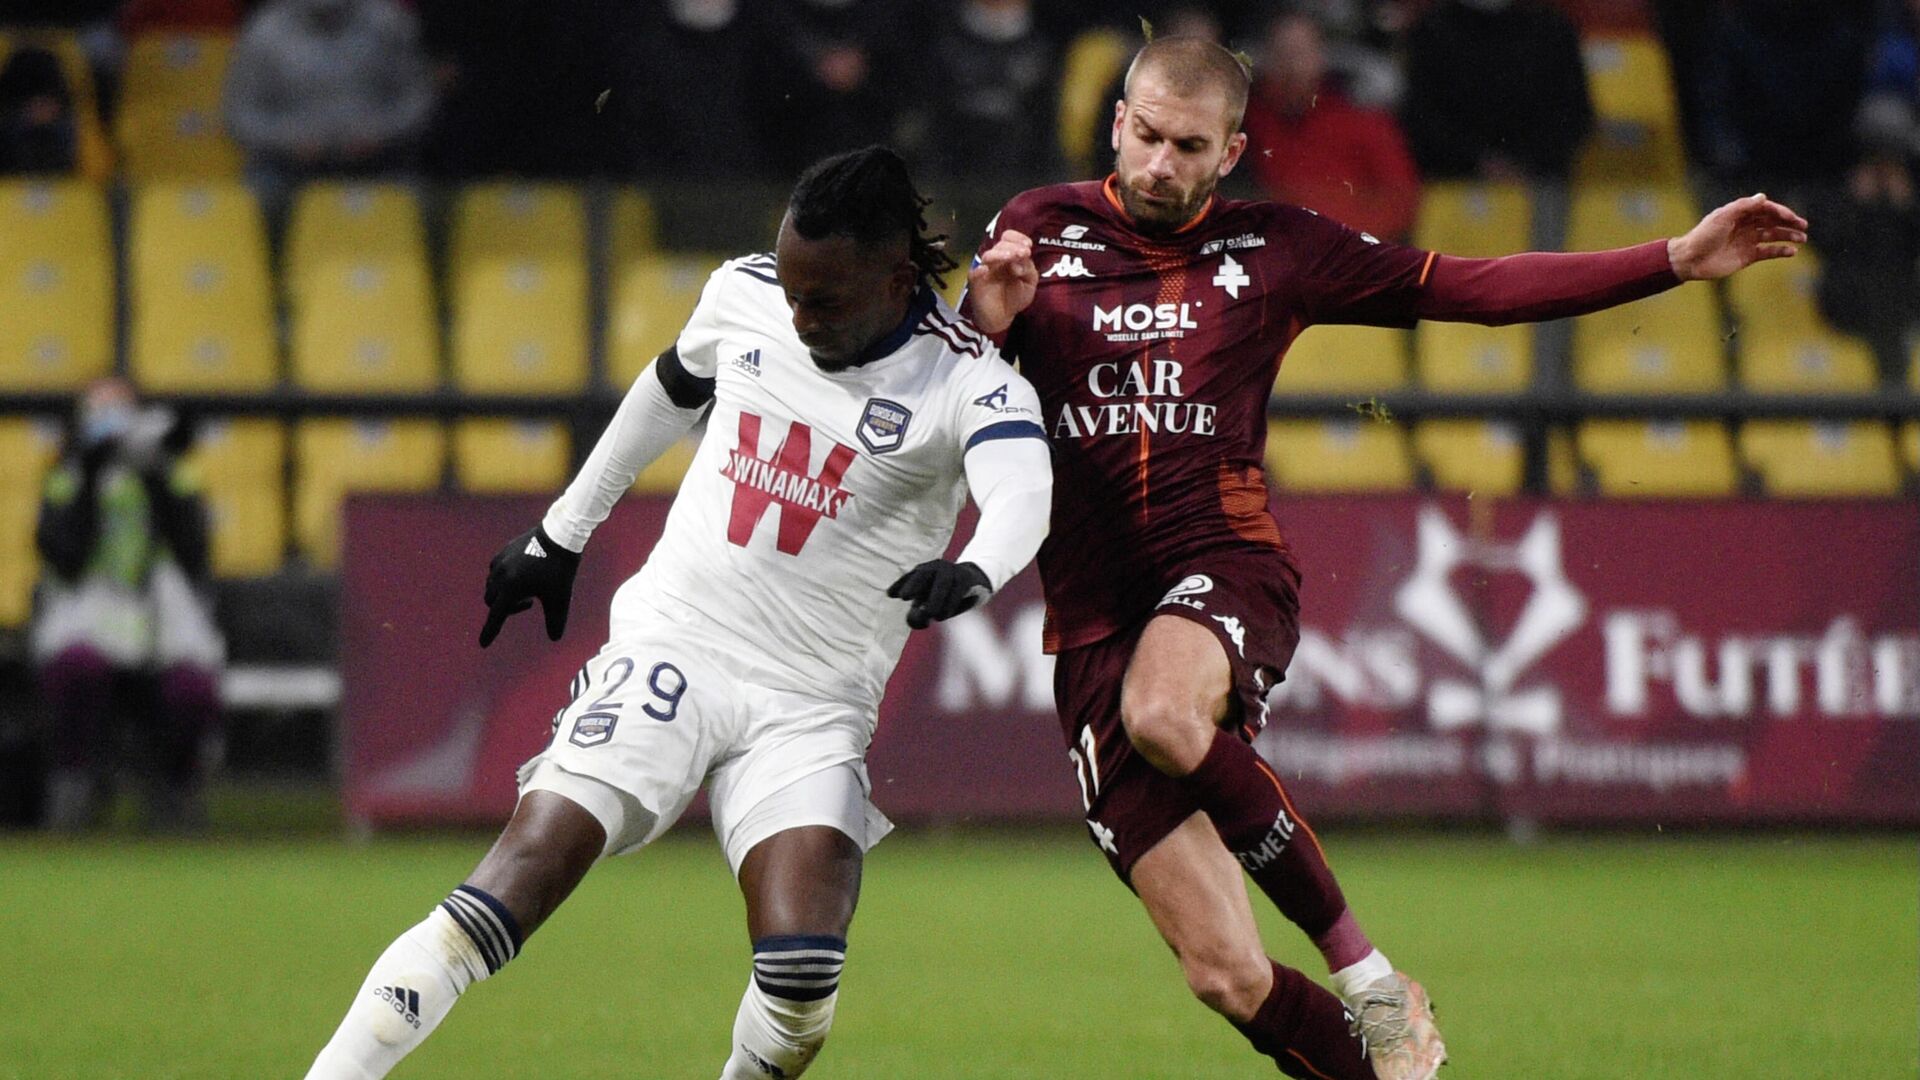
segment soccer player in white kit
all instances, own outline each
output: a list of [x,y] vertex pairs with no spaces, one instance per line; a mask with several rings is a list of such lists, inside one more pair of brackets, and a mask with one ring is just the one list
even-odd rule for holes
[[[467,987],[504,966],[600,858],[637,849],[667,830],[705,782],[717,834],[744,894],[754,959],[721,1080],[797,1078],[817,1054],[830,1027],[865,851],[892,827],[872,804],[864,760],[883,690],[909,632],[973,607],[1025,566],[1045,536],[1052,474],[1035,391],[929,284],[954,263],[924,234],[924,204],[898,155],[872,146],[816,163],[796,185],[773,253],[731,260],[714,273],[678,342],[641,374],[578,475],[536,528],[509,542],[489,567],[484,647],[507,617],[540,599],[550,639],[562,635],[578,552],[638,472],[711,409],[706,433],[649,560],[614,596],[609,642],[581,669],[547,748],[520,770],[521,799],[498,841],[463,885],[380,956],[309,1078],[379,1078],[428,1036]],[[969,491],[980,510],[978,527],[956,561],[941,558]]]

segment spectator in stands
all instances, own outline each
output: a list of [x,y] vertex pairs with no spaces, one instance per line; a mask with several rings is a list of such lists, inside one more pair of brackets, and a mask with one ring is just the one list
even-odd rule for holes
[[1853,157],[1849,131],[1861,98],[1869,35],[1866,0],[1733,0],[1721,7],[1701,63],[1701,136],[1711,170],[1743,191],[1757,184],[1772,191],[1805,183],[1839,183]]
[[1404,95],[1405,79],[1394,51],[1410,17],[1409,5],[1398,0],[1296,0],[1300,9],[1314,16],[1324,37],[1324,51],[1329,71],[1340,79],[1348,100],[1365,108],[1398,109]]
[[1361,108],[1348,101],[1340,81],[1330,76],[1321,27],[1311,15],[1296,10],[1276,17],[1269,26],[1244,119],[1252,168],[1270,199],[1303,206],[1350,226],[1386,239],[1403,240],[1412,228],[1420,194],[1419,175],[1394,117],[1383,110]]
[[1059,49],[1036,28],[1031,0],[964,0],[941,9],[929,52],[930,76],[923,87],[927,95],[926,160],[947,176],[1037,178],[1048,177],[1059,165],[1055,119]]
[[1852,127],[1859,151],[1846,183],[1820,208],[1817,241],[1825,262],[1818,297],[1822,313],[1837,327],[1865,338],[1874,348],[1886,386],[1899,386],[1907,375],[1907,342],[1920,323],[1920,199],[1916,199],[1916,164],[1920,162],[1920,0],[1911,0],[1889,15],[1871,51],[1866,79],[1867,93]]
[[395,0],[269,0],[251,14],[232,52],[226,92],[227,120],[235,138],[248,153],[250,170],[269,202],[279,202],[298,181],[325,176],[367,176],[409,171],[433,104],[433,85],[413,13]]
[[122,37],[128,39],[151,33],[230,33],[241,25],[244,4],[239,0],[129,0],[120,10],[115,20],[116,28]]
[[43,573],[31,644],[49,711],[51,765],[45,819],[50,828],[69,831],[95,824],[106,807],[113,765],[116,708],[131,703],[153,756],[148,822],[160,830],[191,829],[201,824],[201,747],[218,720],[217,678],[225,650],[204,592],[209,537],[204,510],[181,458],[191,434],[165,410],[142,410],[126,382],[107,379],[88,388],[65,452],[47,479],[36,535]]
[[1401,116],[1416,160],[1424,176],[1518,181],[1563,179],[1569,174],[1574,155],[1595,124],[1576,27],[1562,14],[1539,0],[1441,0],[1414,23],[1407,42],[1407,92]]
[[763,134],[756,126],[752,90],[756,77],[753,34],[743,0],[673,0],[632,10],[623,21],[630,27],[621,53],[627,60],[613,73],[608,104],[628,138],[625,171],[652,177],[744,177],[762,172]]
[[55,54],[29,45],[15,49],[0,68],[0,174],[65,174],[73,172],[77,161],[77,129],[72,95]]
[[767,139],[761,150],[775,158],[768,163],[775,174],[796,174],[819,157],[873,143],[896,141],[904,107],[912,102],[903,90],[926,81],[924,49],[926,29],[918,19],[919,7],[894,0],[761,0],[767,7],[759,78],[761,116],[778,138]]

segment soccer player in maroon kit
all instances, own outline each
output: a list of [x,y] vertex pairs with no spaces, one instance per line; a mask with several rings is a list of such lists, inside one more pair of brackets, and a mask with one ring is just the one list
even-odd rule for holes
[[[1374,948],[1345,901],[1316,838],[1249,741],[1266,720],[1266,694],[1283,676],[1298,639],[1298,569],[1268,508],[1262,469],[1267,399],[1287,345],[1315,322],[1408,327],[1421,318],[1498,324],[1575,316],[1795,253],[1807,222],[1759,194],[1717,208],[1686,235],[1613,251],[1462,259],[1385,242],[1293,206],[1216,199],[1215,187],[1243,155],[1247,72],[1230,52],[1196,38],[1154,40],[1135,56],[1111,131],[1117,167],[1104,181],[1049,186],[1016,195],[989,226],[964,308],[1039,389],[1054,455],[1052,530],[1038,557],[1048,606],[1047,649],[1057,654],[1055,697],[1094,838],[1178,957],[1192,991],[1293,1077],[1427,1080],[1446,1058],[1425,992]],[[1266,956],[1251,912],[1243,871],[1323,952],[1336,994]]]

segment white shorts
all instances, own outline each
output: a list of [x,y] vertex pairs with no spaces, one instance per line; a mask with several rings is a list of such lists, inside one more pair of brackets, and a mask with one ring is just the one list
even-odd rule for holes
[[706,782],[713,826],[735,875],[751,847],[777,832],[806,825],[827,825],[845,833],[865,852],[892,830],[891,824],[872,803],[864,758],[874,728],[871,711],[843,703],[755,684],[722,647],[695,639],[662,619],[616,621],[613,637],[573,679],[573,700],[556,716],[549,746],[520,768],[520,792],[547,789],[588,809],[606,830],[605,856],[633,851],[661,835],[676,822]]

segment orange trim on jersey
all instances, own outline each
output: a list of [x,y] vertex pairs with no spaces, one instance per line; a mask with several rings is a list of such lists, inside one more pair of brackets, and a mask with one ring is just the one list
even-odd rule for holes
[[1235,533],[1244,539],[1281,549],[1285,546],[1278,526],[1268,509],[1268,492],[1259,468],[1238,468],[1223,461],[1217,469],[1217,487],[1222,511]]
[[1422,269],[1418,283],[1419,287],[1424,287],[1428,279],[1437,256],[1437,252],[1429,252]]
[[1334,1080],[1332,1078],[1318,1069],[1295,1049],[1289,1047],[1286,1052],[1294,1058],[1318,1080]]
[[1288,813],[1306,834],[1324,863],[1326,860],[1324,850],[1310,826],[1302,815],[1295,809],[1277,776],[1262,758],[1256,756],[1255,763],[1274,785]]
[[[1102,184],[1102,191],[1107,201],[1130,225],[1134,224],[1134,220],[1117,194],[1117,174],[1110,173]],[[1208,201],[1190,221],[1174,231],[1174,235],[1187,232],[1199,226],[1206,218],[1215,202],[1215,196],[1210,195]]]

